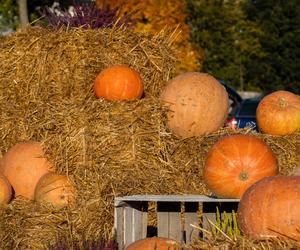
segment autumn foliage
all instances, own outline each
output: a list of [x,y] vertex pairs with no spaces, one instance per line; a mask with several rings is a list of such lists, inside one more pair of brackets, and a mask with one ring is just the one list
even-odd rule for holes
[[177,65],[177,73],[188,71],[198,71],[201,67],[199,62],[203,62],[203,55],[199,54],[189,41],[190,32],[190,28],[185,22],[186,15],[185,8],[185,1],[177,0],[165,0],[163,3],[158,0],[146,0],[142,1],[138,0],[112,0],[108,1],[102,0],[96,0],[96,3],[99,9],[108,8],[119,8],[120,12],[120,15],[131,14],[131,18],[135,20],[135,30],[139,32],[146,32],[152,34],[156,34],[164,29],[171,30],[176,30],[180,31],[173,45],[178,54],[177,57],[179,61]]

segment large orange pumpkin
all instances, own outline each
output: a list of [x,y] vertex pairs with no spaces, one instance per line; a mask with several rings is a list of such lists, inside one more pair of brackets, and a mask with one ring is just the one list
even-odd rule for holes
[[261,139],[251,135],[236,134],[224,137],[215,143],[208,153],[203,172],[204,180],[207,186],[213,193],[219,197],[228,198],[240,198],[247,188],[259,180],[267,176],[277,175],[278,171],[277,159],[268,145]]
[[256,115],[258,126],[261,132],[268,134],[275,135],[286,135],[295,133],[300,131],[300,100],[298,96],[288,91],[276,91],[264,97],[260,102],[257,108]]
[[33,199],[35,187],[40,177],[54,169],[53,165],[49,162],[45,156],[42,143],[31,141],[16,144],[8,150],[1,161],[0,168],[0,172],[8,179],[12,186],[14,190],[16,196],[22,196],[26,198]]
[[8,180],[4,175],[0,174],[0,204],[8,204],[12,197],[12,189],[11,185]]
[[169,110],[167,114],[167,126],[174,135],[184,138],[203,135],[217,130],[223,126],[229,110],[229,101],[228,94],[224,87],[212,76],[208,74],[196,72],[188,72],[179,75],[169,81],[165,87],[161,95],[161,99],[163,103]]
[[300,221],[300,212],[299,208],[300,200],[300,176],[275,176],[264,178],[253,185],[245,192],[240,201],[238,208],[237,219],[239,227],[245,235],[255,238],[275,237],[275,236],[291,238],[300,241],[300,235],[299,229]]
[[161,250],[177,250],[181,249],[178,243],[174,240],[168,238],[160,237],[150,237],[152,238],[147,238],[136,241],[130,244],[126,249],[127,250],[154,250],[152,249]]
[[97,98],[104,98],[108,100],[132,100],[141,98],[143,93],[144,85],[139,73],[135,70],[125,65],[116,65],[107,68],[101,71],[96,78],[94,84],[94,92]]
[[60,208],[66,206],[75,202],[76,192],[75,188],[69,180],[67,176],[65,175],[53,173],[48,173],[41,177],[41,178],[37,184],[35,190],[34,199],[39,202],[42,202],[51,204],[55,207]]

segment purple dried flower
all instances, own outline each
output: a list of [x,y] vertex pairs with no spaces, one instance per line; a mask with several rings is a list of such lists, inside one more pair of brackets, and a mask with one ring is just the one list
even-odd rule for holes
[[74,27],[79,27],[95,29],[109,27],[115,25],[119,26],[124,25],[128,27],[131,27],[133,23],[129,15],[124,16],[120,18],[118,16],[118,8],[110,9],[98,9],[95,3],[91,2],[92,3],[82,4],[80,5],[75,3],[71,11],[66,10],[59,7],[56,7],[55,11],[47,6],[40,11],[48,23],[48,27],[55,29],[60,29],[58,28],[64,27],[68,29]]
[[63,240],[59,241],[56,245],[49,249],[56,250],[69,250],[71,246],[73,250],[82,250],[80,249],[87,250],[117,250],[118,248],[117,242],[115,240],[107,241],[103,240],[105,239],[101,239],[97,240],[87,240],[82,242],[82,244],[79,244],[79,242],[69,242],[65,240]]

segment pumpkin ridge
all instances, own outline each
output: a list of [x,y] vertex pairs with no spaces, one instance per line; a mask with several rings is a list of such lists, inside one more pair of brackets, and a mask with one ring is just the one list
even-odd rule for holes
[[249,166],[251,166],[251,157],[249,157],[250,156],[252,155],[253,149],[256,150],[254,149],[256,148],[253,148],[253,145],[255,145],[255,143],[252,139],[251,142],[252,143],[247,143],[247,147],[245,151],[245,155],[249,156],[248,157],[248,159],[248,161],[243,163],[245,164],[244,165],[248,170]]
[[55,190],[61,189],[66,187],[70,187],[69,186],[63,185],[61,186],[56,187],[46,190],[45,189],[43,193],[46,194]]
[[[236,150],[238,159],[239,159],[238,162],[239,160],[239,164],[240,168],[242,166],[244,166],[244,162],[242,160],[243,158],[241,156],[241,152],[239,147],[238,144],[234,143],[232,143]],[[240,138],[245,139],[246,139],[242,134],[242,137]],[[241,135],[237,135],[237,136],[241,136]],[[251,143],[246,143],[249,144]]]
[[222,147],[218,147],[214,148],[214,150],[217,154],[218,152],[220,156],[221,155],[225,162],[228,163],[230,163],[225,165],[227,166],[226,167],[229,165],[230,165],[231,168],[235,168],[237,166],[233,163],[232,162],[232,161],[228,159],[228,157],[224,152],[222,149]]
[[[48,173],[46,174],[45,175],[41,177],[40,182],[38,184],[40,183],[40,185],[43,185],[45,181],[46,180],[42,179],[43,177],[47,175],[47,177],[50,173]],[[58,180],[56,179],[48,183],[52,185],[53,184]],[[54,173],[52,173],[51,174],[52,175],[54,175]]]
[[269,148],[268,147],[264,147],[263,150],[265,151],[260,152],[260,157],[258,158],[254,158],[254,161],[251,161],[249,165],[251,167],[256,165],[260,162],[267,156],[269,156],[265,153],[269,152]]

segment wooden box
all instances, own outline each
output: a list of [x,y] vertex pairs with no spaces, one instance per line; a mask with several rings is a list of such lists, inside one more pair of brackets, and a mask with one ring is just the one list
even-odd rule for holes
[[[224,211],[230,215],[237,210],[239,199],[224,199],[201,195],[134,195],[132,196],[116,197],[115,202],[114,229],[116,233],[119,249],[123,249],[131,243],[137,240],[152,236],[165,237],[174,239],[181,242],[189,243],[194,236],[199,237],[205,237],[204,231],[208,230],[211,225],[210,221],[215,223],[217,208],[221,215]],[[148,224],[148,202],[156,202],[157,229],[155,235],[149,235]],[[199,211],[203,215],[199,217]],[[202,227],[204,230],[198,230]]]

